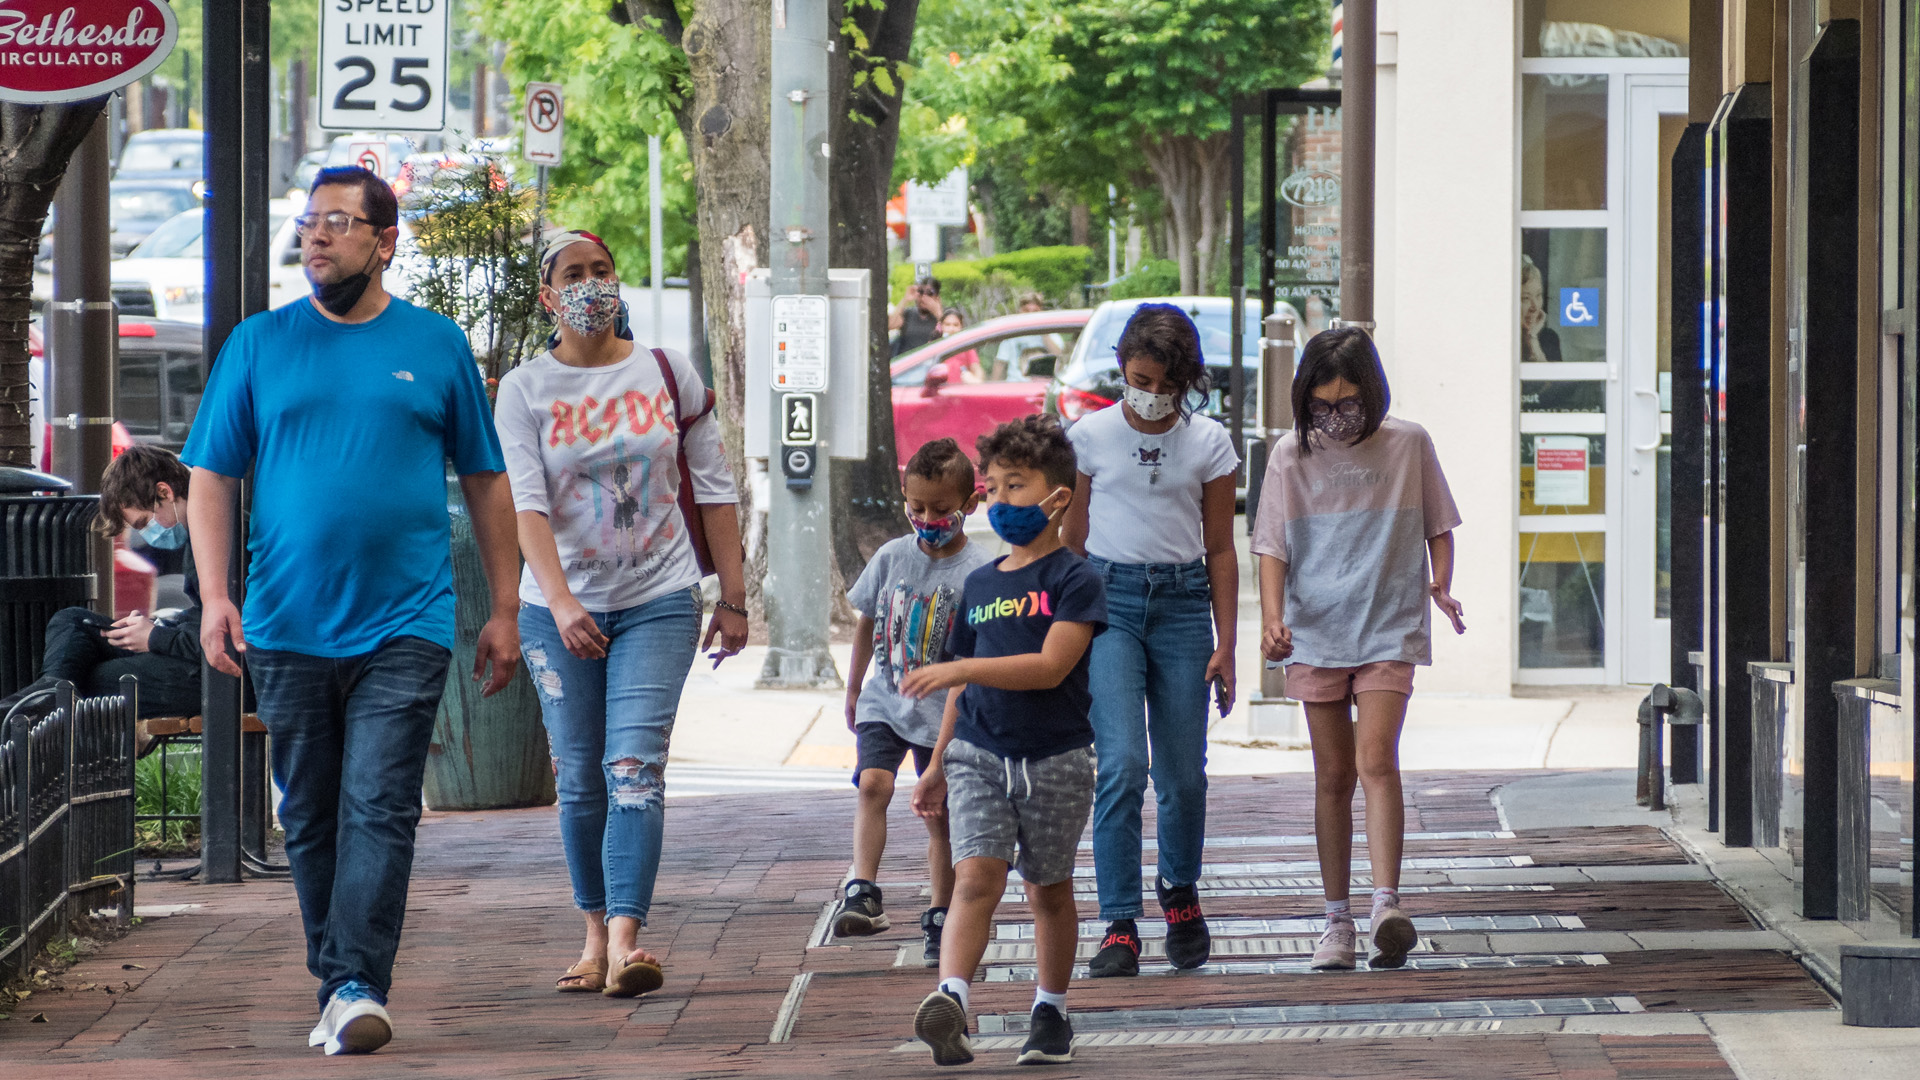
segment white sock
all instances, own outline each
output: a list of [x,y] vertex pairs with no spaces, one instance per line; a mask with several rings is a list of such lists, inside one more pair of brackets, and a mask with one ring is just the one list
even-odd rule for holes
[[1036,986],[1034,1007],[1044,1004],[1052,1005],[1064,1015],[1066,1011],[1065,1005],[1066,995],[1064,991],[1056,993],[1046,991]]
[[969,1000],[970,985],[967,981],[957,977],[949,977],[941,980],[938,989],[949,992],[958,998],[963,1008],[970,1011]]
[[1352,920],[1350,899],[1337,900],[1339,901],[1329,900],[1325,901],[1326,916],[1330,919],[1343,919]]
[[1372,896],[1372,911],[1378,913],[1382,908],[1390,905],[1397,906],[1398,902],[1398,888],[1383,888],[1374,889]]

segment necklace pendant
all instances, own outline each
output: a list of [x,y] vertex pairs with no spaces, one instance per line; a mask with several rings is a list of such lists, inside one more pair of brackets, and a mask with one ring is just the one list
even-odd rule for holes
[[1156,466],[1151,472],[1149,478],[1149,484],[1157,484],[1160,477],[1160,469]]

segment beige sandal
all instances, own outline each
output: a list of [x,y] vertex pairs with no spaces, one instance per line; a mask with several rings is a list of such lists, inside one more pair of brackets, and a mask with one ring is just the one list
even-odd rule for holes
[[602,991],[605,987],[608,964],[604,958],[579,960],[567,970],[565,974],[555,982],[556,991],[564,993],[586,993]]
[[602,994],[613,997],[636,997],[659,989],[664,983],[663,971],[658,963],[651,961],[634,961],[630,959],[607,979]]

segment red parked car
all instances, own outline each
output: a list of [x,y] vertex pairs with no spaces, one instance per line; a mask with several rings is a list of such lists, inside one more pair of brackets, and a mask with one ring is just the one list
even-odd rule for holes
[[1022,313],[990,319],[901,355],[892,363],[892,396],[897,455],[901,467],[922,444],[943,437],[953,437],[970,456],[975,453],[976,440],[1005,421],[1042,412],[1056,363],[1068,355],[1092,311],[1079,309]]

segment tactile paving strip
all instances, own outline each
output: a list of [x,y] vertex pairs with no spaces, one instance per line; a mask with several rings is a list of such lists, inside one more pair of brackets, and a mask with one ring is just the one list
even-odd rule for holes
[[[1412,920],[1416,929],[1423,932],[1475,932],[1561,930],[1579,930],[1587,928],[1578,915],[1511,915],[1477,916],[1451,916],[1415,916]],[[1323,916],[1274,919],[1218,918],[1209,920],[1208,924],[1215,941],[1254,935],[1317,935],[1326,929],[1327,921]],[[1030,940],[1034,937],[1035,925],[1029,922],[996,923],[994,936],[998,940]],[[1166,922],[1142,919],[1137,924],[1142,939],[1164,938],[1168,932]],[[1099,921],[1081,921],[1079,931],[1083,939],[1098,939],[1104,936],[1107,924]],[[1371,933],[1371,918],[1356,919],[1357,930],[1362,934]]]
[[[1645,1011],[1636,998],[1627,996],[1514,999],[1484,999],[1438,1002],[1359,1003],[1328,1005],[1257,1006],[1073,1011],[1071,1020],[1077,1032],[1132,1031],[1155,1028],[1221,1028],[1309,1023],[1340,1023],[1514,1018],[1548,1016],[1615,1015]],[[1022,1034],[1028,1030],[1028,1014],[980,1015],[977,1026],[981,1035]]]
[[[1608,959],[1602,954],[1523,954],[1519,955],[1419,956],[1409,958],[1401,970],[1441,971],[1544,968],[1608,965]],[[1313,973],[1308,960],[1286,961],[1239,961],[1209,964],[1182,973],[1171,968],[1151,967],[1142,971],[1140,976],[1249,975],[1304,975]],[[996,965],[987,967],[983,982],[1033,982],[1037,977],[1037,969],[1031,965]],[[894,966],[919,965],[917,949],[902,946]],[[1078,965],[1072,978],[1089,978],[1087,966]],[[1365,954],[1357,958],[1357,970],[1368,970]]]
[[[1213,956],[1310,956],[1315,949],[1315,939],[1311,936],[1290,937],[1226,937],[1213,939],[1212,951]],[[1036,958],[1034,943],[1030,940],[990,941],[982,961],[989,964],[1031,962]],[[1164,940],[1143,940],[1141,956],[1145,959],[1165,959]],[[1095,939],[1078,942],[1076,954],[1079,959],[1089,960],[1098,952],[1099,942]],[[1437,950],[1429,939],[1420,938],[1411,953],[1432,953]]]
[[[1369,1039],[1485,1034],[1499,1031],[1503,1021],[1490,1019],[1423,1022],[1248,1027],[1132,1032],[1101,1032],[1074,1036],[1074,1048],[1137,1046],[1181,1046],[1259,1043],[1286,1040]],[[1004,1051],[1022,1048],[1024,1037],[1017,1035],[972,1036],[969,1044],[975,1052]],[[893,1052],[926,1052],[925,1044],[915,1041],[896,1046]]]

